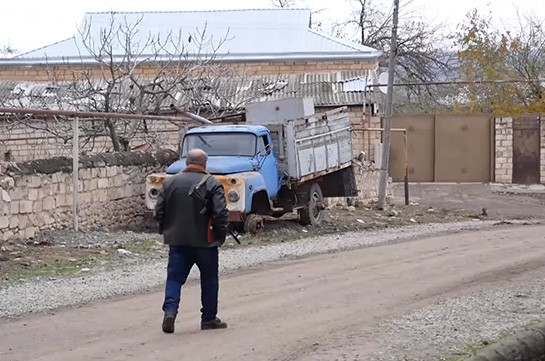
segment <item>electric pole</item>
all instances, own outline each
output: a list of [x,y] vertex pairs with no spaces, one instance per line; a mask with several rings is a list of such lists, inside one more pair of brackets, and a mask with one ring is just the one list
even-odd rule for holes
[[386,194],[388,179],[389,157],[390,159],[392,117],[393,113],[393,87],[395,64],[395,59],[397,51],[397,35],[399,6],[399,0],[394,0],[393,13],[393,21],[389,59],[388,78],[385,111],[384,124],[381,164],[381,168],[379,185],[378,204],[378,209],[384,209],[386,202]]

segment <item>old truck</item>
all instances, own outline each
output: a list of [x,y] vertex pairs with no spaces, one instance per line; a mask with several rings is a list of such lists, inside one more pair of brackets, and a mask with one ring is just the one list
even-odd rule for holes
[[330,111],[319,117],[315,116],[312,98],[296,98],[248,104],[246,108],[246,123],[242,125],[211,125],[195,127],[186,131],[181,148],[180,159],[167,168],[166,173],[148,175],[146,182],[146,207],[153,209],[164,179],[185,169],[188,150],[195,148],[203,149],[209,156],[207,170],[223,184],[227,203],[230,225],[238,231],[256,233],[263,229],[263,216],[279,217],[287,213],[298,212],[300,224],[309,225],[319,225],[323,219],[324,197],[334,197],[353,196],[357,193],[352,166],[353,157],[349,116],[340,109]]

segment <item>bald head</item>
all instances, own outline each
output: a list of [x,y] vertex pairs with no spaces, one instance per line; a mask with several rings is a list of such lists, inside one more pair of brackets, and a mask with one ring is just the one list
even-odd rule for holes
[[188,165],[192,164],[194,165],[198,165],[204,167],[206,164],[208,157],[206,153],[202,150],[197,148],[189,151],[187,156],[186,163]]

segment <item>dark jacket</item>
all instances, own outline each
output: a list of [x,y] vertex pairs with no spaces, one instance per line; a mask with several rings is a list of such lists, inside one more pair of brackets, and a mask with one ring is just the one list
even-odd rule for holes
[[[201,181],[206,174],[200,169],[190,165],[185,169],[176,175],[169,178],[163,183],[163,189],[155,206],[155,218],[159,224],[159,231],[163,234],[165,245],[187,246],[204,248],[220,246],[224,243],[228,227],[226,202],[223,187],[219,181],[213,177],[209,177],[204,184],[206,188],[206,203],[189,195],[191,190]],[[210,223],[212,227],[211,238],[209,232]]]

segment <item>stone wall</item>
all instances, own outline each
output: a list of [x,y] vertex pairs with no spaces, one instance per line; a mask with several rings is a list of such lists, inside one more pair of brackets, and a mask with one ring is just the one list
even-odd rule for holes
[[[140,228],[144,222],[145,208],[143,196],[145,191],[145,177],[151,173],[164,171],[165,167],[175,161],[178,157],[174,151],[167,150],[154,153],[137,152],[133,153],[112,153],[90,156],[82,156],[80,160],[78,198],[79,202],[78,220],[82,229],[88,229],[95,226],[110,228]],[[72,175],[72,159],[63,157],[19,163],[0,163],[0,243],[11,240],[32,238],[40,231],[72,227],[73,182]],[[364,204],[377,199],[380,171],[371,164],[356,162],[354,168],[359,195],[355,198]],[[346,199],[330,199],[329,203],[337,203]]]
[[[367,161],[362,162],[354,161],[354,169],[356,184],[358,191],[358,196],[354,197],[342,197],[326,198],[325,203],[330,206],[338,203],[351,205],[354,204],[366,204],[377,201],[378,197],[380,176],[380,169],[375,165]],[[386,196],[391,197],[392,196],[391,177],[388,182]]]
[[513,122],[512,118],[495,118],[495,182],[502,183],[512,183],[513,165]]
[[[376,201],[378,197],[380,174],[380,168],[373,164],[368,162],[354,162],[354,169],[358,191],[358,196],[357,198],[365,203],[372,201]],[[388,183],[386,195],[387,194],[388,198],[392,194],[391,187],[391,178]]]
[[[72,159],[63,157],[19,163],[0,163],[0,241],[33,237],[38,231],[63,228],[72,226],[72,204],[73,198]],[[79,196],[79,223],[83,229],[94,226],[113,227],[130,227],[142,224],[145,209],[143,197],[145,190],[145,177],[150,173],[164,171],[165,167],[178,158],[177,153],[168,150],[154,153],[112,153],[90,156],[81,156],[80,161],[78,198]]]

